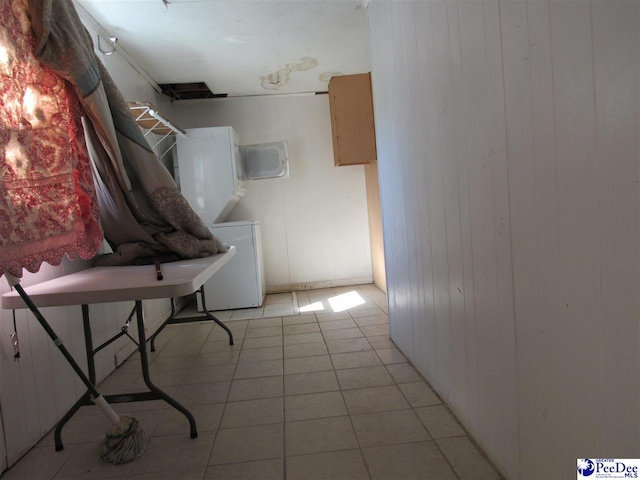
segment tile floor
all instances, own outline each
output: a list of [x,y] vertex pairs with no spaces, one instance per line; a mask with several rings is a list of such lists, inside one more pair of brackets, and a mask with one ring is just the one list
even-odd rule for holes
[[[98,458],[99,445],[109,424],[94,407],[83,407],[63,430],[64,451],[54,452],[52,432],[3,476],[4,480],[25,479],[177,479],[181,480],[246,479],[354,480],[365,479],[501,479],[500,474],[488,463],[441,401],[390,340],[385,295],[372,284],[267,296],[264,308],[218,313],[233,332],[236,344],[229,347],[226,333],[210,321],[168,326],[156,340],[157,352],[150,354],[151,380],[189,408],[197,420],[199,438],[190,440],[187,419],[161,401],[115,405],[119,414],[130,413],[140,421],[150,439],[143,457],[124,465],[102,464]],[[144,390],[136,353],[99,386],[103,394]]]

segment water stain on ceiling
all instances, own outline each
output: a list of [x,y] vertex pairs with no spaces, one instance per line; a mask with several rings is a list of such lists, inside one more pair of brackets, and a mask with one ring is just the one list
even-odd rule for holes
[[332,77],[344,75],[341,72],[337,71],[327,71],[329,72],[324,72],[319,75],[318,77],[319,81],[325,83],[329,83]]
[[285,86],[289,83],[291,72],[297,72],[308,71],[318,66],[318,62],[315,58],[309,57],[303,57],[299,63],[288,64],[284,67],[266,76],[261,76],[260,81],[263,88],[267,90],[278,90]]

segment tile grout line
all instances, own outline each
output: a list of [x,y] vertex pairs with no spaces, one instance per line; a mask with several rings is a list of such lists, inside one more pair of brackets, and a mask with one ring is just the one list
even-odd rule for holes
[[[461,479],[457,473],[433,437],[420,418],[417,414],[413,405],[409,400],[403,391],[399,386],[400,385],[388,369],[387,366],[382,359],[378,354],[378,353],[369,340],[369,338],[362,331],[356,319],[349,313],[352,318],[362,333],[365,337],[370,346],[376,355],[382,363],[387,373],[391,378],[394,383],[393,384],[398,390],[402,396],[407,402],[410,408],[413,413],[418,419],[421,425],[429,436],[431,440],[436,447],[447,464],[448,464],[456,479]],[[367,472],[369,473],[369,467],[367,463],[361,448],[361,452],[367,468]],[[423,443],[421,442],[409,442],[412,443]],[[433,390],[430,385],[429,386],[430,389]],[[438,399],[440,399],[438,395]],[[355,427],[354,430],[355,433]],[[357,439],[357,433],[356,436]]]
[[[431,440],[436,446],[447,463],[451,469],[456,478],[460,478],[458,474],[451,464],[446,456],[437,443],[436,439],[431,435],[429,431],[423,423],[415,410],[417,407],[411,404],[403,391],[399,388],[399,384],[397,380],[391,376],[395,386],[400,390],[402,396],[406,399],[409,404],[409,408],[419,420],[421,425],[430,436]],[[390,374],[388,369],[388,365],[384,363],[378,352],[373,346],[369,340],[369,339],[360,328],[360,326],[354,317],[350,315],[350,318],[356,322],[356,326],[364,336],[372,350],[376,355],[381,362],[388,374]],[[333,368],[334,375],[338,376],[337,375],[337,371],[334,364],[332,355],[329,350],[326,339],[324,336],[324,330],[319,331],[322,335],[324,343],[327,348],[327,352]],[[364,461],[364,456],[360,442],[355,431],[352,420],[352,416],[350,413],[347,413],[358,444],[359,448],[358,447]],[[340,394],[346,407],[346,402],[344,398],[344,391],[338,381],[339,387]],[[431,387],[421,375],[419,375],[421,380],[433,391]],[[368,465],[365,459],[364,463],[367,470],[368,475],[370,475]],[[442,401],[435,391],[434,392],[442,404],[446,405]],[[410,362],[405,358],[406,362],[400,362],[409,364],[410,366]],[[319,322],[316,315],[316,321],[319,327]],[[285,450],[285,465],[287,455]],[[423,443],[421,442],[408,442],[411,443]],[[283,349],[284,347],[284,338],[283,339]],[[284,328],[282,335],[284,336]],[[357,368],[356,366],[351,368]],[[286,424],[286,418],[285,421]]]
[[[222,426],[222,423],[229,399],[230,394],[235,375],[244,343],[246,335],[246,331],[248,330],[248,322],[245,328],[239,348],[239,353],[237,358],[234,364],[234,367],[229,386],[225,399],[217,426],[214,434],[212,443],[211,447],[203,475],[203,478],[211,464],[210,464],[213,454],[217,438]],[[236,339],[234,339],[234,347],[236,343]]]
[[[412,382],[406,382],[401,383],[390,371],[390,366],[397,363],[386,364],[382,358],[378,350],[373,345],[372,341],[377,335],[368,336],[364,334],[361,327],[358,323],[357,318],[363,317],[354,317],[351,312],[347,312],[349,317],[356,325],[356,327],[365,340],[369,347],[374,353],[376,358],[380,361],[386,372],[391,378],[394,386],[400,391],[401,395],[408,403],[408,408],[396,408],[379,413],[407,410],[411,410],[418,419],[419,423],[430,436],[430,441],[434,444],[441,456],[449,467],[455,478],[460,480],[461,476],[456,470],[453,465],[440,446],[437,441],[452,438],[459,438],[463,437],[470,441],[474,448],[489,465],[494,472],[501,479],[505,479],[488,458],[484,452],[476,443],[448,406],[431,386],[424,376],[415,368],[409,359],[405,357],[388,335],[386,335],[391,341],[391,348],[397,349],[405,360],[397,365],[403,364],[408,365],[417,375],[419,379],[414,382],[419,382],[426,385],[433,393],[438,398],[439,404],[419,406],[414,406],[408,397],[409,393],[405,393],[399,386]],[[325,452],[315,452],[308,455],[318,455],[326,453],[332,453],[352,451],[352,452],[359,451],[360,455],[367,474],[371,478],[371,471],[364,455],[364,448],[361,443],[355,428],[353,420],[353,415],[349,410],[344,393],[355,389],[344,390],[338,378],[339,371],[349,370],[361,368],[365,368],[368,366],[351,366],[345,369],[336,369],[333,355],[330,351],[327,338],[325,338],[325,333],[320,327],[321,323],[316,312],[314,314],[314,323],[322,336],[322,340],[332,369],[320,371],[332,371],[337,383],[338,390],[340,393],[340,397],[346,408],[346,414],[349,418],[350,424],[356,440],[357,448],[350,448],[342,450],[332,450]],[[442,437],[435,439],[417,412],[417,408],[430,407],[434,407],[439,405],[443,406],[446,412],[461,429],[465,433],[462,435],[456,435]],[[208,464],[211,460],[216,441],[219,435],[224,415],[230,402],[231,387],[235,379],[234,378],[240,363],[241,353],[252,349],[245,348],[246,334],[249,330],[252,320],[259,320],[266,317],[255,318],[237,319],[246,321],[239,347],[238,355],[233,363],[233,370],[229,387],[226,393],[219,419],[213,436],[211,445],[202,476],[204,478],[208,469],[217,466]],[[282,398],[282,465],[283,479],[287,479],[287,459],[290,457],[297,457],[306,455],[306,454],[287,455],[286,446],[286,424],[288,423],[286,419],[286,396],[284,381],[285,377],[285,357],[284,353],[285,347],[285,341],[284,316],[279,316],[281,330],[279,336],[282,342],[280,346],[280,352],[283,356],[279,358],[282,370],[282,389],[279,396]],[[212,328],[207,335],[203,344],[199,346],[198,351],[187,367],[187,371],[195,367],[197,357],[202,354],[207,341],[218,329]],[[171,341],[175,335],[171,335],[168,341],[158,349],[157,353],[150,361],[150,365],[153,363],[166,347],[170,346]],[[422,441],[402,442],[397,443],[391,443],[385,446],[418,444],[425,443]],[[70,462],[74,455],[73,453],[56,471],[51,478],[55,477],[61,470],[66,465]],[[312,392],[310,393],[299,393],[291,396],[294,397],[325,392]],[[307,358],[326,355],[323,353],[304,357],[291,357],[294,358]],[[345,354],[351,353],[356,354],[364,351],[344,352],[338,351],[335,355],[342,353]],[[328,417],[319,417],[316,419],[341,417],[344,415],[332,415]],[[376,340],[375,344],[382,346],[386,346],[386,344]],[[183,377],[176,388],[180,388],[184,379]],[[233,461],[227,464],[244,463],[244,462]],[[360,389],[369,388],[371,387],[357,387]],[[160,387],[165,390],[169,387]],[[298,312],[297,316],[303,316]],[[312,372],[300,372],[304,374]],[[419,405],[422,402],[414,402]],[[268,347],[257,347],[260,348],[270,348]],[[253,378],[263,378],[259,376]],[[366,327],[372,325],[363,325]],[[170,358],[174,355],[170,356],[165,358]],[[334,330],[326,330],[329,332]],[[298,421],[304,421],[304,419]]]
[[[344,396],[344,390],[340,384],[340,392],[346,407],[349,418],[350,423],[354,433],[359,449],[362,460],[365,467],[366,472],[370,480],[372,477],[370,467],[367,461],[359,438],[354,424],[351,412],[349,411],[349,407]],[[355,320],[349,312],[349,315],[361,334],[365,335],[364,334]],[[337,378],[337,372],[335,372],[335,366],[333,363],[333,357],[330,356],[331,361],[334,366],[334,372]],[[366,336],[364,337],[371,348],[373,348]]]

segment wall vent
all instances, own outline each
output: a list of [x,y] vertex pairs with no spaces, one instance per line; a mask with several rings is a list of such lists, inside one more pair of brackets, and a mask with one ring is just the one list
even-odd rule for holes
[[289,177],[288,145],[286,141],[280,141],[268,143],[240,146],[240,151],[242,159],[242,180],[250,180],[272,178],[284,178]]

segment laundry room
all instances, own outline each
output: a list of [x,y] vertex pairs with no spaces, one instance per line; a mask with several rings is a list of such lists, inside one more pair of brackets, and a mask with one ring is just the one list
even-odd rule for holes
[[[189,172],[184,171],[186,163],[179,155],[187,155],[187,149],[181,147],[189,142],[199,142],[191,137],[208,129],[199,127],[231,127],[240,145],[259,145],[282,141],[287,145],[288,173],[270,178],[243,180],[243,191],[225,217],[224,222],[259,222],[267,293],[368,283],[372,282],[366,190],[363,166],[334,167],[332,139],[328,94],[272,96],[179,101],[174,103],[174,121],[188,132],[187,138],[178,138],[178,147],[175,151],[174,164],[179,166],[178,178],[183,192],[193,202],[204,195],[191,192],[185,183],[194,184],[199,171],[189,163]],[[200,212],[210,224],[217,223],[210,213]]]
[[[219,284],[207,295],[207,309],[234,311],[237,319],[285,315],[309,304],[308,297],[296,298],[293,292],[373,283],[365,170],[363,165],[335,167],[328,88],[331,76],[322,76],[321,66],[311,64],[314,87],[307,92],[289,94],[266,90],[258,79],[257,88],[264,94],[178,100],[170,98],[128,51],[124,41],[106,30],[77,3],[76,8],[94,43],[94,49],[131,109],[134,119],[139,117],[141,130],[158,157],[179,184],[186,172],[180,170],[180,150],[198,142],[190,131],[221,127],[233,132],[238,147],[278,142],[286,145],[286,174],[269,178],[237,180],[244,184],[241,194],[212,231],[229,245],[237,246],[233,260],[242,266],[239,284],[234,282],[234,272],[219,276]],[[22,360],[14,362],[14,352],[3,348],[3,388],[0,393],[4,422],[0,445],[0,466],[6,467],[14,464],[48,432],[75,401],[84,388],[79,380],[65,374],[67,367],[25,310],[2,310],[1,334],[8,339],[17,329]],[[104,380],[137,349],[125,335],[113,341],[109,339],[109,332],[122,330],[130,309],[125,303],[109,303],[92,308],[94,344],[108,342],[96,357],[95,374],[98,384]],[[85,348],[76,340],[83,337],[79,311],[70,307],[54,307],[47,313],[49,320],[74,356],[83,357]],[[63,259],[60,266],[44,264],[37,273],[25,273],[21,282],[26,287],[88,268],[92,261]],[[353,50],[359,62],[343,73],[368,71],[369,63],[365,16],[360,11],[343,22],[352,28],[347,37],[362,36]],[[150,336],[172,315],[169,299],[146,301],[143,306],[145,329]],[[177,309],[201,308],[195,295],[176,299]],[[266,304],[267,294],[288,296],[288,303]],[[300,90],[296,77],[305,71],[290,71],[290,80],[295,90]],[[217,287],[225,288],[222,303],[218,304]],[[258,290],[247,294],[247,277]],[[26,354],[27,349],[37,353],[33,358]],[[256,22],[260,16],[258,12],[250,15]],[[3,282],[1,294],[10,290]],[[110,252],[106,242],[102,252]],[[206,225],[213,227],[214,217]],[[159,122],[162,129],[152,129]]]
[[587,479],[609,464],[640,465],[640,302],[640,81],[640,3],[636,0],[0,0],[0,453],[1,480],[32,479],[354,479]]

